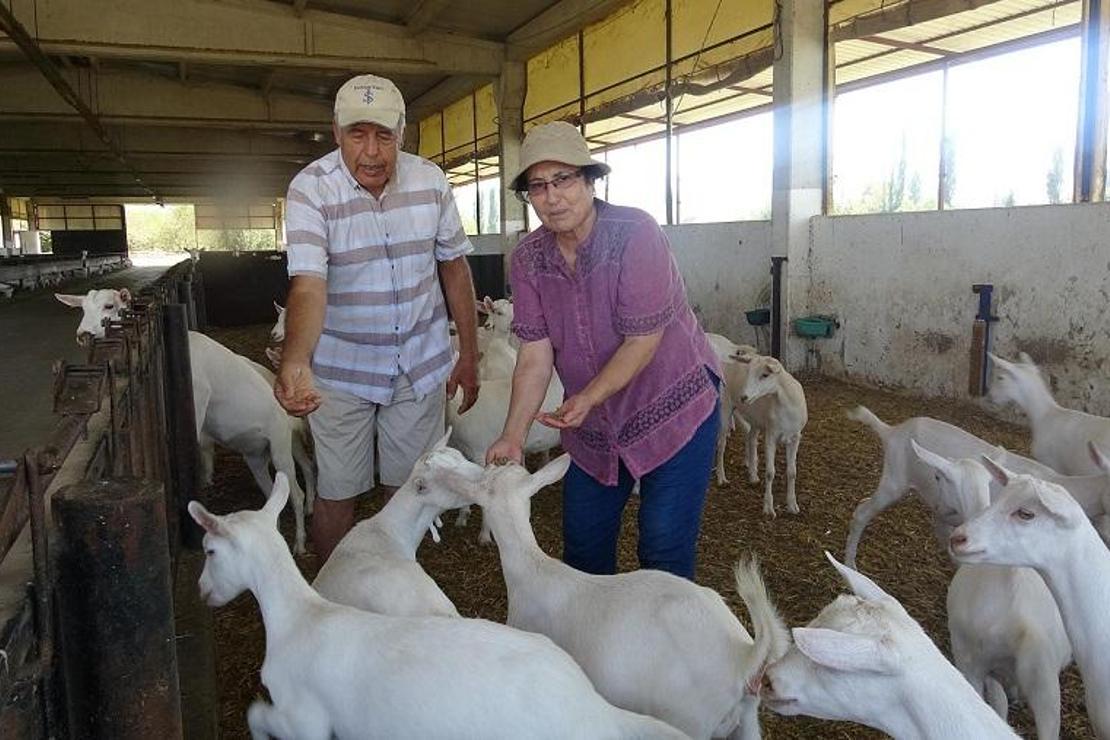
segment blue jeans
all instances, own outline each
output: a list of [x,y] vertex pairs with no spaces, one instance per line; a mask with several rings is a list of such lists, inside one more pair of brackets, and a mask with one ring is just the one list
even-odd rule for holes
[[[693,580],[696,566],[696,550],[702,512],[714,458],[719,425],[719,400],[717,407],[699,427],[690,441],[673,456],[640,479],[640,493],[638,558],[641,568],[658,569]],[[635,482],[623,462],[619,464],[619,478],[616,486],[603,485],[572,462],[563,483],[563,512],[564,562],[587,573],[612,574],[616,572],[617,548],[622,515]]]

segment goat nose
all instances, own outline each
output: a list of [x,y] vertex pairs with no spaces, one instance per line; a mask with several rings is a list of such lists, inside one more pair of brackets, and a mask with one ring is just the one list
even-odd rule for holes
[[82,331],[77,333],[77,343],[81,346],[86,346],[92,338],[92,333],[86,331]]
[[953,550],[957,550],[965,546],[967,542],[967,538],[966,534],[957,531],[952,534],[950,538],[950,546]]

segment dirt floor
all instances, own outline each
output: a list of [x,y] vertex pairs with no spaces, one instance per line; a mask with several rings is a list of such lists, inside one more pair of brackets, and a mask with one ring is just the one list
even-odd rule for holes
[[[1028,429],[994,419],[974,404],[922,399],[906,394],[864,388],[819,377],[802,377],[811,413],[798,456],[798,493],[801,515],[784,514],[781,451],[775,490],[779,518],[769,519],[761,514],[762,489],[746,483],[742,444],[735,434],[726,454],[729,485],[712,485],[705,508],[699,552],[698,582],[718,590],[746,624],[747,619],[733,585],[731,569],[740,556],[751,551],[759,555],[769,590],[789,626],[803,625],[845,588],[822,555],[826,549],[841,558],[852,508],[877,485],[881,460],[879,443],[868,429],[845,418],[845,410],[862,403],[891,424],[919,414],[950,421],[990,441],[1018,452],[1028,453]],[[948,644],[945,608],[946,588],[955,569],[934,540],[925,510],[916,500],[907,500],[878,517],[866,530],[859,552],[859,568],[899,599],[947,654]],[[477,516],[466,529],[444,528],[442,544],[426,542],[419,551],[420,562],[464,615],[505,621],[506,595],[495,548],[477,544]],[[258,676],[265,649],[262,625],[254,599],[247,594],[215,612],[223,736],[246,739],[245,710],[263,690]],[[215,483],[207,493],[212,509],[219,513],[261,506],[262,499],[241,459],[227,454],[217,456]],[[765,738],[866,738],[883,736],[859,725],[780,717],[764,709],[762,717]],[[540,545],[552,556],[560,555],[560,491],[555,487],[533,499],[533,523]],[[1078,675],[1073,667],[1063,675],[1063,738],[1092,738]],[[262,363],[268,325],[210,332],[216,339]],[[621,542],[621,570],[635,569],[635,502],[633,498]],[[1026,707],[1014,703],[1009,720],[1023,737],[1036,737]],[[311,580],[319,566],[313,554],[297,559],[305,575]],[[381,505],[380,495],[360,503],[360,518],[372,515]],[[292,521],[287,510],[281,527],[291,543]]]

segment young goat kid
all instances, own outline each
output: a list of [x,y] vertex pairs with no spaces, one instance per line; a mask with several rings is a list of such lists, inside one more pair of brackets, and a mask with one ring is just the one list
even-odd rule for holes
[[1028,475],[1014,474],[983,460],[1004,491],[987,509],[954,531],[950,541],[952,555],[959,562],[1032,567],[1044,580],[1055,599],[1084,681],[1087,711],[1099,738],[1110,738],[1110,662],[1106,658],[1110,651],[1110,552],[1100,538],[1083,510],[1062,487]]
[[865,576],[841,564],[826,552],[826,556],[854,592],[854,596],[840,595],[806,626],[792,629],[793,645],[782,659],[769,666],[764,675],[762,699],[771,710],[784,715],[808,715],[824,719],[850,721],[870,726],[901,740],[1010,740],[1018,737],[980,697],[897,600]]
[[870,427],[879,438],[883,448],[883,468],[878,486],[872,495],[860,501],[852,515],[845,553],[845,562],[854,568],[859,544],[866,526],[876,516],[912,492],[916,492],[926,506],[933,512],[935,533],[945,550],[951,529],[963,521],[959,514],[959,502],[946,502],[937,486],[933,469],[921,462],[911,447],[912,440],[932,452],[948,459],[956,459],[986,455],[1018,470],[1063,485],[1081,504],[1091,518],[1104,515],[1104,503],[1110,494],[1110,477],[1100,471],[1095,475],[1063,476],[1044,465],[997,447],[956,426],[929,417],[914,417],[894,426],[886,424],[865,407],[861,406],[847,413],[849,417]]
[[[1060,673],[1071,661],[1071,646],[1054,598],[1041,577],[1033,569],[983,564],[961,564],[948,587],[947,610],[953,661],[977,692],[984,697],[1004,721],[1008,714],[1007,694],[1024,696],[1034,716],[1039,739],[1060,737]],[[989,506],[992,477],[984,465],[972,459],[950,461],[912,444],[920,460],[934,470],[942,497],[959,508],[961,521],[967,521]]]
[[733,408],[741,408],[741,415],[750,427],[746,437],[747,465],[750,479],[754,482],[757,465],[757,434],[763,436],[765,465],[763,514],[775,517],[772,489],[775,474],[775,455],[778,444],[785,444],[787,511],[793,514],[800,513],[796,495],[797,455],[803,429],[808,421],[807,403],[802,385],[774,358],[757,355],[737,355],[736,361],[748,365],[747,374],[738,392],[725,380]]
[[313,587],[328,600],[373,612],[398,616],[459,616],[457,609],[416,560],[416,552],[425,534],[430,531],[438,542],[435,520],[447,509],[459,507],[467,502],[438,483],[427,473],[433,464],[443,468],[456,467],[465,472],[469,467],[461,453],[446,446],[451,433],[449,428],[445,435],[416,464],[408,479],[376,515],[357,524],[339,543],[314,580]]
[[1062,407],[1056,403],[1038,368],[1027,354],[1020,353],[1018,362],[1011,362],[995,355],[990,355],[995,371],[989,394],[990,400],[1001,405],[1011,401],[1021,408],[1029,418],[1032,435],[1032,453],[1037,460],[1065,475],[1097,474],[1098,468],[1085,452],[1087,443],[1091,442],[1104,449],[1110,449],[1110,419]]
[[222,606],[249,589],[259,603],[266,634],[266,653],[260,676],[274,703],[258,699],[248,708],[247,720],[254,738],[424,740],[430,738],[534,738],[677,739],[685,736],[658,720],[618,709],[605,702],[573,660],[546,638],[487,621],[456,618],[384,616],[329,602],[308,586],[276,528],[278,515],[288,495],[288,481],[279,473],[273,493],[263,509],[215,517],[196,501],[189,503],[189,514],[205,529],[206,564],[199,583],[202,596],[210,606]]
[[508,625],[548,636],[575,658],[603,696],[617,706],[657,717],[697,739],[714,737],[759,738],[757,683],[764,666],[786,649],[786,638],[754,564],[736,569],[737,588],[750,613],[755,633],[754,641],[715,591],[662,571],[643,570],[615,575],[588,575],[546,555],[538,545],[529,522],[531,495],[563,477],[570,463],[565,454],[532,475],[516,463],[487,468],[480,483],[454,469],[444,471],[444,479],[481,506],[498,546],[509,598]]

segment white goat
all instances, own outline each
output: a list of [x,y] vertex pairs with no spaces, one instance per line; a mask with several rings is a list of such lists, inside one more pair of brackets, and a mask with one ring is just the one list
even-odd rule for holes
[[[750,447],[756,441],[750,433],[750,426],[743,415],[745,407],[738,399],[747,377],[748,363],[739,360],[759,354],[755,348],[748,345],[736,345],[720,335],[707,334],[711,344],[720,361],[723,373],[720,394],[721,403],[720,412],[720,425],[716,449],[716,476],[718,485],[723,485],[729,482],[725,472],[725,464],[724,460],[728,439],[732,430],[738,427],[744,436],[746,449],[746,460],[751,459],[752,451]],[[758,482],[758,472],[751,466],[748,471],[750,483]],[[720,351],[728,349],[728,353],[722,356]]]
[[[296,522],[296,550],[298,554],[305,552],[304,510],[311,511],[315,493],[315,476],[312,462],[306,451],[307,427],[303,420],[289,417],[277,403],[272,394],[273,374],[261,365],[237,354],[205,335],[189,331],[188,336],[199,451],[199,478],[205,486],[212,482],[214,441],[237,451],[243,456],[261,490],[266,494],[274,486],[269,472],[271,460],[277,469],[292,477],[294,511]],[[62,303],[83,308],[82,319],[78,329],[78,342],[105,336],[105,320],[117,320],[132,298],[127,290],[102,289],[89,291],[86,296],[55,295]],[[308,489],[307,498],[296,482],[293,464],[300,464]]]
[[465,472],[466,461],[459,451],[445,447],[452,431],[448,431],[415,465],[407,481],[392,496],[378,513],[356,525],[341,540],[314,580],[313,587],[328,600],[370,611],[397,616],[459,616],[457,609],[416,560],[416,551],[425,533],[431,531],[437,541],[436,519],[446,509],[459,507],[467,502],[458,495],[438,483],[427,471],[433,463],[441,467],[457,466]]
[[[454,430],[451,440],[451,446],[459,450],[470,461],[479,464],[484,464],[486,451],[501,435],[508,412],[513,380],[509,377],[482,381],[482,391],[474,405],[464,414],[457,413],[464,394],[458,393],[446,402],[446,424]],[[560,430],[537,423],[532,423],[523,446],[524,454],[546,453],[560,445]],[[565,391],[557,373],[553,372],[542,406],[546,410],[554,410],[562,403]],[[462,507],[456,519],[456,526],[466,526],[471,508],[467,505]],[[490,542],[490,531],[484,519],[478,541],[485,544]]]
[[1104,501],[1110,494],[1110,479],[1104,474],[1084,476],[1062,476],[1046,466],[995,446],[956,426],[929,417],[914,417],[894,426],[886,424],[865,407],[861,406],[848,412],[849,417],[870,427],[879,438],[883,447],[883,468],[878,486],[871,496],[863,499],[853,511],[845,552],[845,563],[854,568],[859,543],[867,524],[876,516],[911,492],[915,492],[933,513],[935,533],[945,548],[952,527],[960,523],[958,502],[946,502],[937,487],[933,470],[918,460],[911,447],[911,440],[944,458],[953,459],[987,455],[1005,465],[1065,486],[1092,518],[1105,514]]
[[273,303],[277,316],[276,321],[270,332],[270,338],[272,342],[279,343],[284,341],[285,334],[286,308],[275,301]]
[[[1041,577],[1032,569],[1006,566],[966,564],[959,567],[948,588],[947,607],[953,662],[977,691],[983,695],[1004,721],[1008,713],[1007,692],[1024,696],[1035,718],[1039,739],[1060,737],[1060,673],[1071,661],[1071,646],[1054,599]],[[992,477],[983,465],[972,459],[950,461],[911,443],[920,460],[933,469],[944,499],[957,502],[963,522],[989,507]]]
[[82,318],[77,330],[77,343],[84,347],[91,338],[97,338],[105,336],[104,321],[118,321],[122,312],[131,302],[131,293],[127,288],[117,289],[91,289],[84,295],[65,294],[55,293],[55,298],[65,305],[82,309]]
[[1087,711],[1099,738],[1110,738],[1110,662],[1106,658],[1110,651],[1110,552],[1099,538],[1084,511],[1062,487],[1028,475],[1014,474],[983,460],[1004,491],[987,509],[954,531],[950,541],[951,553],[960,563],[982,563],[1031,567],[1039,573],[1054,596],[1084,681]]
[[800,383],[775,358],[758,355],[742,355],[737,357],[737,361],[748,365],[747,375],[737,396],[734,390],[729,391],[733,403],[740,404],[743,418],[750,426],[746,440],[747,462],[750,478],[756,467],[757,445],[755,434],[763,436],[765,469],[763,514],[775,517],[772,489],[775,473],[775,452],[779,444],[785,444],[787,510],[795,515],[800,511],[796,496],[797,455],[803,429],[809,419],[804,391]]
[[794,645],[783,659],[767,667],[761,698],[771,710],[784,715],[803,714],[830,720],[843,720],[868,725],[896,738],[919,740],[991,740],[1018,736],[989,708],[898,601],[865,576],[841,564],[826,552],[826,556],[852,589],[854,596],[840,595],[807,625],[792,629]]
[[546,638],[487,621],[453,618],[384,616],[327,601],[306,584],[275,525],[288,493],[288,482],[279,474],[272,496],[263,509],[215,517],[196,501],[189,503],[189,513],[205,530],[206,564],[199,583],[202,596],[211,606],[222,606],[249,589],[259,603],[266,633],[266,653],[260,676],[273,701],[254,700],[246,717],[253,737],[365,739],[484,738],[681,738],[683,734],[654,719],[623,711],[605,703],[573,660]]
[[615,575],[590,575],[577,570],[543,553],[529,523],[530,497],[545,486],[562,478],[571,462],[565,454],[532,475],[516,463],[487,468],[480,483],[454,469],[445,470],[443,479],[483,508],[484,520],[490,523],[499,552],[508,591],[508,625],[545,634],[576,659],[602,695],[617,706],[655,716],[695,738],[759,738],[758,699],[754,692],[763,667],[786,648],[786,637],[754,564],[736,568],[737,588],[750,613],[755,633],[754,641],[716,592],[664,571],[643,570]]
[[[311,432],[306,418],[287,415],[286,419],[291,431],[291,449],[294,460],[305,479],[305,510],[307,514],[312,515],[316,494],[316,487],[315,464],[308,451],[312,443]],[[275,381],[275,375],[271,370],[256,362],[241,355],[237,355],[250,365],[267,383],[272,388]]]
[[240,453],[262,491],[267,492],[274,488],[270,473],[270,462],[280,472],[288,476],[295,519],[295,553],[305,553],[305,496],[296,480],[292,447],[293,435],[288,416],[274,398],[272,388],[250,363],[206,335],[196,332],[188,332],[195,414],[200,452],[200,480],[210,484],[213,470],[213,443],[217,442]]
[[1026,353],[1020,353],[1018,362],[1011,362],[991,354],[995,371],[988,397],[995,403],[1013,402],[1021,408],[1029,418],[1032,435],[1032,453],[1036,459],[1063,474],[1076,475],[1097,473],[1097,469],[1085,449],[1087,443],[1092,442],[1104,449],[1110,449],[1110,419],[1062,407],[1056,403],[1039,370]]

